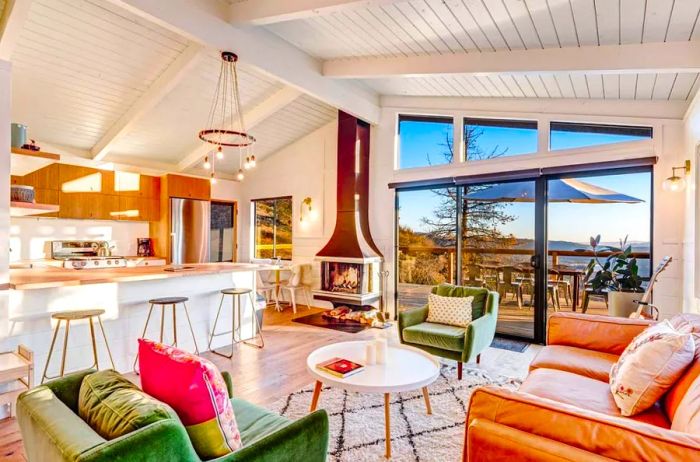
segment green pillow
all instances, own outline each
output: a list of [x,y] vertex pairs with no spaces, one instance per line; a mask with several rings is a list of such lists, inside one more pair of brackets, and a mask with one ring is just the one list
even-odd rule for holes
[[480,318],[485,312],[485,306],[487,297],[489,292],[487,288],[459,286],[451,284],[443,283],[433,287],[432,292],[437,295],[447,297],[460,297],[460,298],[472,296],[474,297],[472,304],[472,320]]
[[174,413],[167,405],[149,396],[128,380],[113,370],[105,370],[88,375],[83,380],[79,391],[78,410],[79,416],[97,433],[105,439],[110,440],[131,432],[157,421],[174,418]]

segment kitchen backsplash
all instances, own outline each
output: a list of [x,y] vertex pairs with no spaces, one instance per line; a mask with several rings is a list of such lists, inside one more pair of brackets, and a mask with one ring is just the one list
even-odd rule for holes
[[96,221],[49,218],[24,217],[11,219],[10,238],[10,262],[50,258],[50,246],[48,242],[55,240],[108,240],[115,246],[114,255],[125,256],[135,256],[137,252],[137,237],[149,237],[149,224],[145,222],[105,221]]

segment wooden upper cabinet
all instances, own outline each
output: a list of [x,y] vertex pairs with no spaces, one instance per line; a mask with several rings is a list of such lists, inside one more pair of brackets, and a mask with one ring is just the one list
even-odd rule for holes
[[191,198],[191,199],[210,200],[211,196],[211,186],[210,181],[206,179],[189,177],[177,175],[169,174],[164,178],[166,180],[168,197]]
[[154,198],[158,198],[160,194],[160,185],[161,181],[160,177],[151,176],[125,172],[115,172],[115,185],[116,193],[120,196],[131,197]]
[[119,197],[115,195],[99,194],[84,192],[59,192],[59,209],[58,216],[63,218],[94,219],[112,220],[120,218],[115,214],[119,211]]
[[51,164],[21,177],[21,184],[32,186],[36,189],[58,190],[60,189],[59,182],[59,164]]

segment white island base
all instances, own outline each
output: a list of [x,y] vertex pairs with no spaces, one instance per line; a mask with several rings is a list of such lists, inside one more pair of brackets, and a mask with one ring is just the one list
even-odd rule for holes
[[[105,312],[102,318],[109,345],[117,370],[123,373],[131,371],[138,347],[137,340],[142,334],[150,306],[147,300],[160,297],[184,296],[189,298],[187,305],[199,352],[206,351],[209,337],[221,298],[221,290],[227,288],[249,288],[255,291],[256,271],[271,269],[260,265],[227,265],[233,270],[216,273],[179,273],[177,277],[164,277],[112,282],[70,285],[9,291],[9,322],[3,328],[3,349],[13,349],[19,344],[27,345],[35,354],[36,371],[43,371],[56,322],[51,319],[51,312],[103,308]],[[88,368],[93,364],[91,340],[87,321],[71,322],[67,351],[66,372]],[[182,308],[178,306],[177,321],[178,347],[194,352],[194,343]],[[242,338],[251,338],[255,334],[253,312],[249,297],[241,297],[242,309]],[[65,330],[61,327],[47,375],[56,375],[59,368]],[[219,331],[229,330],[232,322],[231,296],[226,296],[219,320]],[[155,306],[146,337],[155,340],[160,339],[161,307]],[[104,340],[97,334],[97,347],[100,369],[111,368]],[[172,343],[172,320],[171,307],[166,305],[164,343]],[[212,348],[229,347],[231,336],[220,336],[213,339]],[[35,377],[35,386],[42,376],[39,372]]]

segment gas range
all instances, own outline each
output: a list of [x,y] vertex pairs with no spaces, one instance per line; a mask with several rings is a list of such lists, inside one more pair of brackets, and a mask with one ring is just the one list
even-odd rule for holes
[[64,260],[63,265],[64,268],[75,269],[103,269],[125,267],[127,266],[127,260],[122,257],[107,257],[88,256],[84,257],[70,257]]

